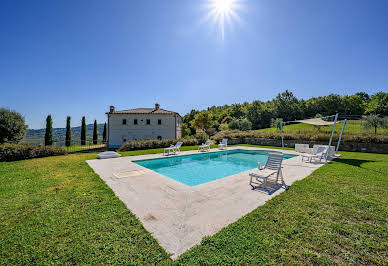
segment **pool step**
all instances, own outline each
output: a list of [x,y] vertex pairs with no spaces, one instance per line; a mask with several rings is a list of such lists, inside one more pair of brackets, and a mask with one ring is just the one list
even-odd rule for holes
[[144,174],[148,172],[150,172],[150,170],[145,170],[146,169],[142,170],[138,170],[126,171],[112,174],[115,175],[113,176],[120,179],[123,178],[129,178],[138,176]]

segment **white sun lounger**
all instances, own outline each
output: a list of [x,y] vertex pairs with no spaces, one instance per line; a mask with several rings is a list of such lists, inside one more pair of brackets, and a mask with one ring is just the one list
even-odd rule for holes
[[308,153],[309,151],[309,144],[295,144],[295,151],[299,153]]
[[[281,167],[283,159],[283,155],[284,154],[280,153],[270,152],[267,161],[264,167],[263,168],[261,163],[260,162],[258,168],[258,172],[250,173],[250,184],[252,187],[252,189],[255,189],[261,185],[264,184],[264,189],[267,190],[267,179],[271,176],[275,176],[276,178],[276,183],[277,185],[280,177],[283,186],[287,189],[288,187],[285,183],[283,177]],[[259,182],[258,183],[259,179],[263,179],[264,183]]]
[[227,147],[228,139],[221,139],[223,140],[219,143],[218,147],[219,145],[219,149],[227,149]]
[[309,162],[313,161],[312,160],[313,158],[316,162],[319,158],[319,162],[321,162],[321,160],[325,158],[327,151],[328,147],[320,146],[314,146],[312,153],[302,154],[302,160],[303,162],[305,158]]
[[164,148],[163,156],[164,155],[170,155],[170,153],[175,155],[178,150],[180,153],[180,147],[182,146],[183,142],[178,142],[174,145],[169,146],[171,147]]
[[208,139],[205,143],[199,146],[198,151],[210,151],[210,146],[212,142],[209,140]]

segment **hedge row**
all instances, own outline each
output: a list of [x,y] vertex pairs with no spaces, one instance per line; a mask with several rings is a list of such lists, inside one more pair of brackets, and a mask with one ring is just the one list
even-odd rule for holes
[[130,140],[126,142],[122,145],[118,151],[122,152],[125,151],[139,150],[148,149],[163,148],[168,147],[171,145],[175,145],[178,141],[182,141],[183,143],[182,147],[183,146],[191,146],[198,145],[203,143],[207,140],[207,136],[205,135],[196,135],[195,137],[189,138],[175,139],[153,140]]
[[[232,139],[235,138],[254,138],[277,139],[281,139],[280,131],[272,131],[268,132],[258,131],[253,130],[249,131],[230,130],[228,131],[223,131],[219,132],[212,136],[212,139],[218,142],[219,141],[224,138]],[[320,132],[305,130],[306,131],[288,132],[284,132],[283,136],[285,140],[294,140],[317,141],[329,141],[330,137],[330,133]],[[342,136],[342,141],[350,142],[363,143],[388,143],[388,136],[380,135],[375,135],[371,133],[358,134],[346,133]],[[338,140],[339,135],[340,134],[336,133],[333,138],[334,142]]]
[[44,157],[60,155],[65,155],[66,151],[63,148],[54,146],[43,146],[37,145],[39,146],[24,144],[2,144],[0,147],[0,161],[15,161],[28,159]]

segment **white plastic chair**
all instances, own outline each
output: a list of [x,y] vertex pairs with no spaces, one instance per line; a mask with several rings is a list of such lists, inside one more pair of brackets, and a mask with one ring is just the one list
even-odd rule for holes
[[309,163],[310,162],[312,161],[313,158],[316,162],[319,158],[319,162],[321,162],[322,159],[325,159],[328,148],[327,146],[314,146],[312,153],[308,154],[302,154],[302,162],[306,157]]
[[[255,189],[261,185],[264,184],[264,189],[268,191],[267,184],[267,179],[271,176],[275,176],[276,178],[276,183],[277,185],[280,177],[283,186],[287,189],[289,187],[285,184],[281,168],[283,159],[283,155],[284,154],[280,153],[270,152],[272,153],[269,153],[267,161],[264,168],[260,162],[258,168],[258,173],[250,173],[250,184],[252,187],[252,189]],[[263,179],[265,183],[258,182],[258,179]]]
[[227,147],[228,139],[222,139],[222,140],[219,144],[219,146],[218,144],[219,149],[227,149]]

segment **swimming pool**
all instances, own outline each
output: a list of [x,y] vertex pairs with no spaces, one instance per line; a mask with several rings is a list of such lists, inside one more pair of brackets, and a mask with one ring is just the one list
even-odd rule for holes
[[[268,157],[268,151],[236,150],[231,150],[233,151],[228,151],[205,153],[164,158],[134,161],[137,164],[189,186],[194,186],[205,183],[242,172],[258,167],[258,162],[265,164]],[[288,159],[296,156],[297,155],[284,154],[284,159]]]

